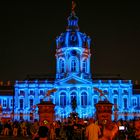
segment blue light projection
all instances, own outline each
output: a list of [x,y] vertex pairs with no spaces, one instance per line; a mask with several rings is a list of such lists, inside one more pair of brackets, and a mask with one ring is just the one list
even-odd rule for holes
[[[21,119],[30,120],[34,118],[38,119],[38,110],[35,106],[43,100],[45,95],[47,91],[56,87],[57,91],[51,94],[51,100],[55,105],[55,111],[56,119],[60,119],[68,117],[72,111],[71,101],[75,98],[77,103],[76,111],[79,115],[80,118],[89,118],[94,116],[96,111],[95,106],[99,99],[99,93],[94,90],[95,87],[101,89],[105,94],[109,101],[117,106],[118,110],[118,113],[123,113],[128,112],[126,113],[140,112],[140,110],[136,110],[139,104],[140,95],[134,95],[132,92],[132,84],[131,80],[94,80],[91,78],[90,67],[90,56],[91,58],[90,49],[90,44],[91,38],[85,34],[79,31],[78,22],[78,17],[73,12],[68,19],[68,26],[65,32],[56,38],[56,60],[57,64],[56,69],[56,78],[52,83],[48,80],[42,81],[37,80],[35,81],[15,81],[14,112],[15,114],[14,119],[19,120]],[[3,105],[3,110],[7,103],[8,97],[6,96],[0,97],[0,100]],[[128,116],[127,120],[132,118],[135,116]],[[125,117],[120,115],[118,119]],[[113,113],[115,108],[113,106]]]

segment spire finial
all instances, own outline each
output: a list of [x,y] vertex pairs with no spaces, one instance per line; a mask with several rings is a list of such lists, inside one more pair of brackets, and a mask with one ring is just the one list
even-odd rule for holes
[[75,9],[76,5],[75,1],[72,1],[72,7],[71,11],[72,9],[72,14],[76,13],[75,12]]

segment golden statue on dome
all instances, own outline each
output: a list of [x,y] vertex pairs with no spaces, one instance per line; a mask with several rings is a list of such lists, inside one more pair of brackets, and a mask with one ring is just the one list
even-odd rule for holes
[[75,9],[76,5],[75,1],[72,1],[72,7],[71,11],[72,9],[72,14],[76,13],[75,12]]

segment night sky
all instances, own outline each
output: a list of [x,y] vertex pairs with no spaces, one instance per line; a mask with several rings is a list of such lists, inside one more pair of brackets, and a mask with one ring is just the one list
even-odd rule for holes
[[[25,78],[27,74],[55,74],[55,48],[55,38],[63,32],[65,31],[67,24],[67,18],[70,14],[71,8],[71,0],[63,0],[37,1],[19,1],[19,0],[15,2],[11,1],[4,0],[0,2],[0,80],[21,80]],[[123,4],[122,2],[118,0],[116,4],[113,0],[112,3],[106,1],[100,2],[92,0],[76,0],[77,5],[76,10],[76,14],[79,18],[79,23],[80,31],[85,33],[90,36],[92,40],[91,47],[91,70],[93,74],[120,74],[122,78],[126,79],[139,80],[140,82],[140,12],[140,5],[131,1],[131,3],[127,3]]]

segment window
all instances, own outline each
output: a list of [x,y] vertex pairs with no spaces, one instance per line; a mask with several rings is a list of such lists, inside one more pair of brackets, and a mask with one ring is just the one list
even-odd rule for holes
[[77,102],[76,93],[74,91],[73,94],[72,92],[70,96],[71,100],[70,98],[71,102],[71,106],[73,111],[75,110],[77,106]]
[[113,94],[118,94],[118,91],[116,90],[112,91],[115,93]]
[[76,100],[76,93],[74,91],[73,94],[72,92],[70,96],[71,100],[71,101],[75,98]]
[[40,90],[40,94],[43,95],[44,93],[44,91],[42,90]]
[[83,60],[82,65],[82,72],[86,72],[86,60]]
[[20,90],[20,95],[23,95],[24,97],[25,94],[23,90]]
[[71,72],[76,72],[76,60],[72,60],[71,63]]
[[7,104],[6,99],[3,99],[3,107],[4,107],[8,106],[5,104]]
[[40,101],[40,103],[44,100],[41,98]]
[[114,98],[114,104],[118,105],[117,104],[117,98]]
[[106,94],[109,92],[106,90],[104,90],[103,93]]
[[99,94],[97,90],[94,90],[94,94],[97,95]]
[[60,105],[61,107],[65,107],[66,105],[66,93],[62,92],[60,95]]
[[94,98],[93,101],[95,105],[97,102],[97,98]]
[[10,106],[13,107],[13,99],[11,99]]
[[30,121],[33,121],[33,113],[30,113]]
[[128,91],[126,90],[123,91],[125,92],[123,93],[128,94]]
[[20,113],[20,120],[23,120],[23,113]]
[[30,99],[30,108],[34,107],[33,106],[33,99]]
[[82,106],[86,106],[87,104],[87,94],[88,93],[85,92],[81,93],[81,104]]
[[34,90],[30,90],[30,94],[33,95],[34,94]]
[[127,106],[127,99],[126,98],[122,99],[124,100],[124,107],[126,110]]
[[23,99],[20,99],[20,109],[23,109]]
[[61,59],[60,62],[60,72],[63,73],[64,73],[64,60]]
[[137,100],[138,99],[134,98],[132,100],[132,106],[136,106],[137,104]]

